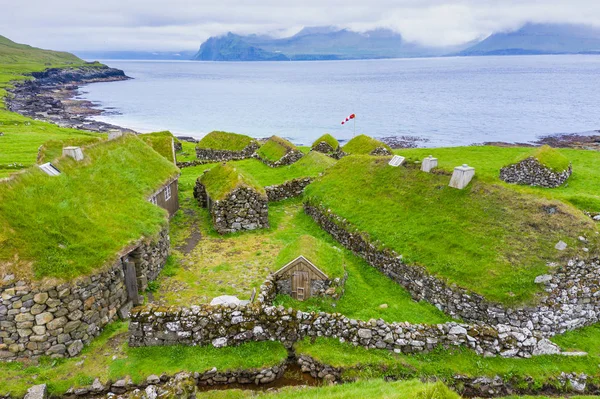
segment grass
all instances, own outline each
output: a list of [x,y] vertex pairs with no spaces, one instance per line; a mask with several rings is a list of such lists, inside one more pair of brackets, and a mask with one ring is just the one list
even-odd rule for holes
[[280,137],[276,136],[271,136],[267,142],[260,147],[257,151],[258,156],[268,161],[275,162],[279,160],[291,150],[295,149],[295,146],[290,142]]
[[363,155],[367,155],[377,148],[382,147],[387,149],[391,152],[392,150],[389,146],[375,139],[365,135],[360,135],[355,137],[350,140],[342,147],[342,151],[348,154]]
[[333,150],[337,150],[339,147],[339,143],[337,139],[331,135],[329,134],[325,134],[323,135],[313,142],[312,147],[313,148],[319,144],[319,143],[324,142],[330,145],[333,149]]
[[97,143],[101,141],[101,137],[81,137],[62,140],[51,140],[46,142],[42,145],[38,154],[38,163],[41,164],[47,162],[51,162],[61,157],[63,148],[67,146],[76,146],[83,147]]
[[260,368],[279,364],[287,358],[287,352],[281,343],[273,342],[249,343],[236,347],[218,348],[210,347],[182,347],[178,346],[131,348],[127,345],[127,324],[123,322],[117,322],[107,325],[103,332],[75,358],[65,359],[40,358],[39,364],[17,362],[9,363],[0,363],[0,373],[4,377],[0,379],[0,392],[15,397],[22,397],[31,385],[46,383],[51,396],[64,394],[70,387],[79,387],[88,386],[98,377],[104,384],[109,380],[115,381],[130,376],[134,382],[140,382],[152,374],[159,375],[164,372],[171,375],[181,371],[202,372],[215,367],[220,371],[237,369]]
[[196,161],[197,159],[195,148],[196,148],[196,143],[189,142],[185,141],[181,141],[182,146],[182,150],[176,152],[177,162],[186,162]]
[[339,278],[343,278],[345,271],[345,259],[344,252],[338,247],[332,246],[309,235],[302,235],[285,247],[279,254],[276,261],[277,267],[282,267],[302,255],[327,275],[330,279]]
[[517,162],[519,162],[530,157],[534,158],[543,165],[552,170],[559,173],[564,171],[568,169],[570,163],[567,157],[562,154],[559,150],[553,148],[547,145],[536,148],[530,153],[520,157]]
[[241,151],[254,141],[254,139],[245,135],[220,131],[213,131],[202,138],[197,144],[197,148],[218,150],[237,151]]
[[[567,205],[510,189],[499,185],[491,185],[475,180],[464,191],[448,187],[449,176],[425,173],[409,168],[395,168],[387,165],[388,158],[361,156],[350,156],[341,160],[321,178],[307,187],[304,195],[312,204],[321,204],[354,225],[359,231],[368,233],[371,238],[403,255],[406,263],[425,266],[430,273],[483,295],[489,299],[509,305],[534,301],[540,287],[534,283],[535,277],[547,272],[546,262],[563,260],[576,254],[584,256],[577,236],[588,236],[593,253],[599,239],[595,224],[580,212]],[[567,242],[570,247],[560,254],[553,246],[560,240]],[[558,211],[551,215],[545,210],[552,207]]]
[[455,166],[465,163],[475,167],[477,180],[503,185],[517,191],[530,193],[550,199],[555,199],[568,202],[583,210],[594,212],[600,212],[600,191],[597,186],[600,179],[600,152],[590,150],[556,149],[573,163],[573,172],[567,183],[560,187],[551,189],[507,184],[499,180],[499,172],[501,168],[531,154],[532,148],[514,147],[473,146],[471,147],[458,147],[427,149],[410,149],[394,150],[395,153],[414,159],[422,159],[430,154],[438,158],[439,168],[451,172]]
[[145,198],[171,176],[178,172],[177,168],[156,153],[135,136],[129,136],[83,149],[86,160],[78,163],[69,158],[63,158],[55,164],[62,172],[61,176],[49,177],[36,168],[32,168],[11,181],[0,185],[0,267],[6,275],[9,271],[19,276],[38,278],[51,277],[68,279],[94,271],[112,260],[121,249],[142,237],[152,237],[166,221],[166,212],[150,203]]
[[247,187],[256,191],[261,195],[266,197],[266,193],[263,187],[251,176],[238,169],[230,163],[225,163],[217,165],[201,176],[201,181],[212,200],[222,200],[235,189],[242,187]]
[[539,388],[564,372],[586,373],[590,376],[598,376],[598,365],[600,361],[600,328],[596,325],[569,333],[570,337],[566,336],[557,336],[552,340],[562,346],[571,341],[576,342],[578,335],[588,337],[586,343],[573,347],[582,350],[587,348],[589,355],[582,357],[568,357],[557,355],[538,356],[527,359],[494,357],[484,358],[465,348],[444,349],[440,348],[428,354],[396,354],[387,350],[369,349],[347,343],[340,343],[338,339],[320,337],[312,341],[308,338],[296,344],[297,355],[306,354],[326,364],[345,369],[345,378],[371,378],[391,376],[398,378],[432,378],[450,379],[456,375],[475,377],[482,376],[493,377],[497,375],[518,385],[530,381]]
[[173,151],[173,143],[175,139],[171,132],[167,131],[163,131],[161,132],[157,132],[139,135],[139,136],[144,142],[152,147],[156,151],[161,155],[171,162],[175,162]]

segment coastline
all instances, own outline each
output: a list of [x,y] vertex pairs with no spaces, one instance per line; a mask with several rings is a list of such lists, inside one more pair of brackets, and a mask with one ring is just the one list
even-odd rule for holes
[[102,114],[106,110],[98,109],[92,101],[74,99],[79,93],[80,86],[92,83],[121,81],[131,79],[122,70],[105,66],[92,65],[72,68],[53,68],[30,74],[34,79],[16,83],[14,87],[7,92],[11,95],[6,97],[6,106],[8,110],[36,120],[40,120],[58,125],[58,126],[99,133],[119,132],[138,133],[134,130],[103,122],[92,120],[90,116]]

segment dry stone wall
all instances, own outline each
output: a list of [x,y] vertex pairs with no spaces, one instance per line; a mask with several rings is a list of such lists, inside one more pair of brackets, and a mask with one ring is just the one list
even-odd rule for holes
[[279,185],[274,185],[265,187],[265,191],[266,191],[269,202],[280,201],[290,198],[301,196],[303,192],[305,187],[311,183],[313,179],[309,177],[304,178],[299,178],[287,181]]
[[565,183],[572,173],[572,167],[569,163],[568,169],[561,172],[555,172],[543,165],[532,156],[520,162],[500,169],[500,179],[508,183],[512,183],[550,188],[558,187]]
[[213,201],[209,199],[209,208],[211,212],[215,229],[221,234],[231,233],[239,231],[252,230],[264,228],[269,228],[268,213],[268,200],[257,192],[247,187],[239,187],[231,192],[225,199]]
[[449,323],[434,325],[422,325],[406,323],[387,323],[382,320],[365,321],[350,319],[340,314],[305,312],[271,306],[249,305],[203,305],[186,308],[170,307],[140,307],[132,310],[129,344],[133,346],[195,345],[231,346],[253,341],[276,340],[291,348],[293,343],[305,337],[325,336],[337,338],[341,341],[363,346],[370,349],[385,349],[399,353],[426,353],[440,346],[444,347],[463,346],[488,356],[529,357],[533,355],[560,352],[557,347],[538,333],[525,329],[503,325],[492,326]]
[[383,147],[378,147],[371,151],[370,155],[379,156],[388,156],[393,155],[387,148]]
[[[77,355],[86,343],[90,342],[106,324],[115,319],[120,311],[126,311],[128,299],[121,260],[119,259],[110,268],[94,275],[83,277],[59,285],[41,286],[25,281],[19,281],[7,284],[0,288],[0,360],[11,360],[35,357],[43,355],[54,357],[71,357]],[[139,260],[136,264],[138,276],[148,280],[154,279],[164,264],[169,253],[169,238],[167,228],[158,235],[154,242],[143,242],[136,251]]]
[[321,141],[316,145],[312,147],[312,150],[326,154],[328,154],[332,153],[337,150],[337,148],[335,149],[328,143],[324,141]]
[[426,300],[450,315],[471,322],[485,323],[492,325],[503,324],[538,332],[546,336],[550,336],[598,322],[600,318],[600,259],[592,255],[586,259],[574,259],[561,266],[557,265],[552,274],[539,276],[537,280],[540,284],[544,284],[546,295],[536,306],[524,307],[513,309],[488,301],[482,296],[456,286],[450,286],[441,280],[429,274],[424,267],[405,264],[397,253],[388,249],[379,249],[365,233],[360,232],[347,221],[317,204],[305,203],[305,210],[319,225],[345,247],[364,259],[370,264],[407,289],[415,300]]
[[196,154],[198,159],[201,160],[213,162],[222,162],[232,160],[240,160],[252,157],[254,153],[260,146],[257,141],[253,141],[241,151],[218,150],[214,149],[200,148],[196,148]]
[[301,159],[304,155],[302,152],[296,149],[291,149],[278,160],[274,162],[260,157],[257,153],[253,156],[265,164],[270,167],[276,167],[290,165],[296,162]]

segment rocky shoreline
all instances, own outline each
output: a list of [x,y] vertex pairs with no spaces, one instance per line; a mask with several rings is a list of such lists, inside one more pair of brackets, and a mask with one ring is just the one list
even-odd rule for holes
[[90,101],[73,99],[80,94],[80,85],[99,82],[111,82],[132,79],[125,75],[124,71],[102,65],[91,64],[84,66],[69,68],[53,68],[30,74],[35,79],[17,83],[14,88],[9,90],[9,95],[6,99],[7,110],[38,120],[50,122],[59,126],[94,132],[128,132],[135,133],[133,130],[102,122],[94,121],[88,117],[101,114],[106,111],[96,108],[94,103]]

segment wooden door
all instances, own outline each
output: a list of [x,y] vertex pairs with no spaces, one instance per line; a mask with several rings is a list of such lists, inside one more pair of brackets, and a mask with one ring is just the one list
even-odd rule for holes
[[309,273],[301,271],[295,271],[292,277],[292,296],[296,299],[302,301],[310,296],[309,277]]

